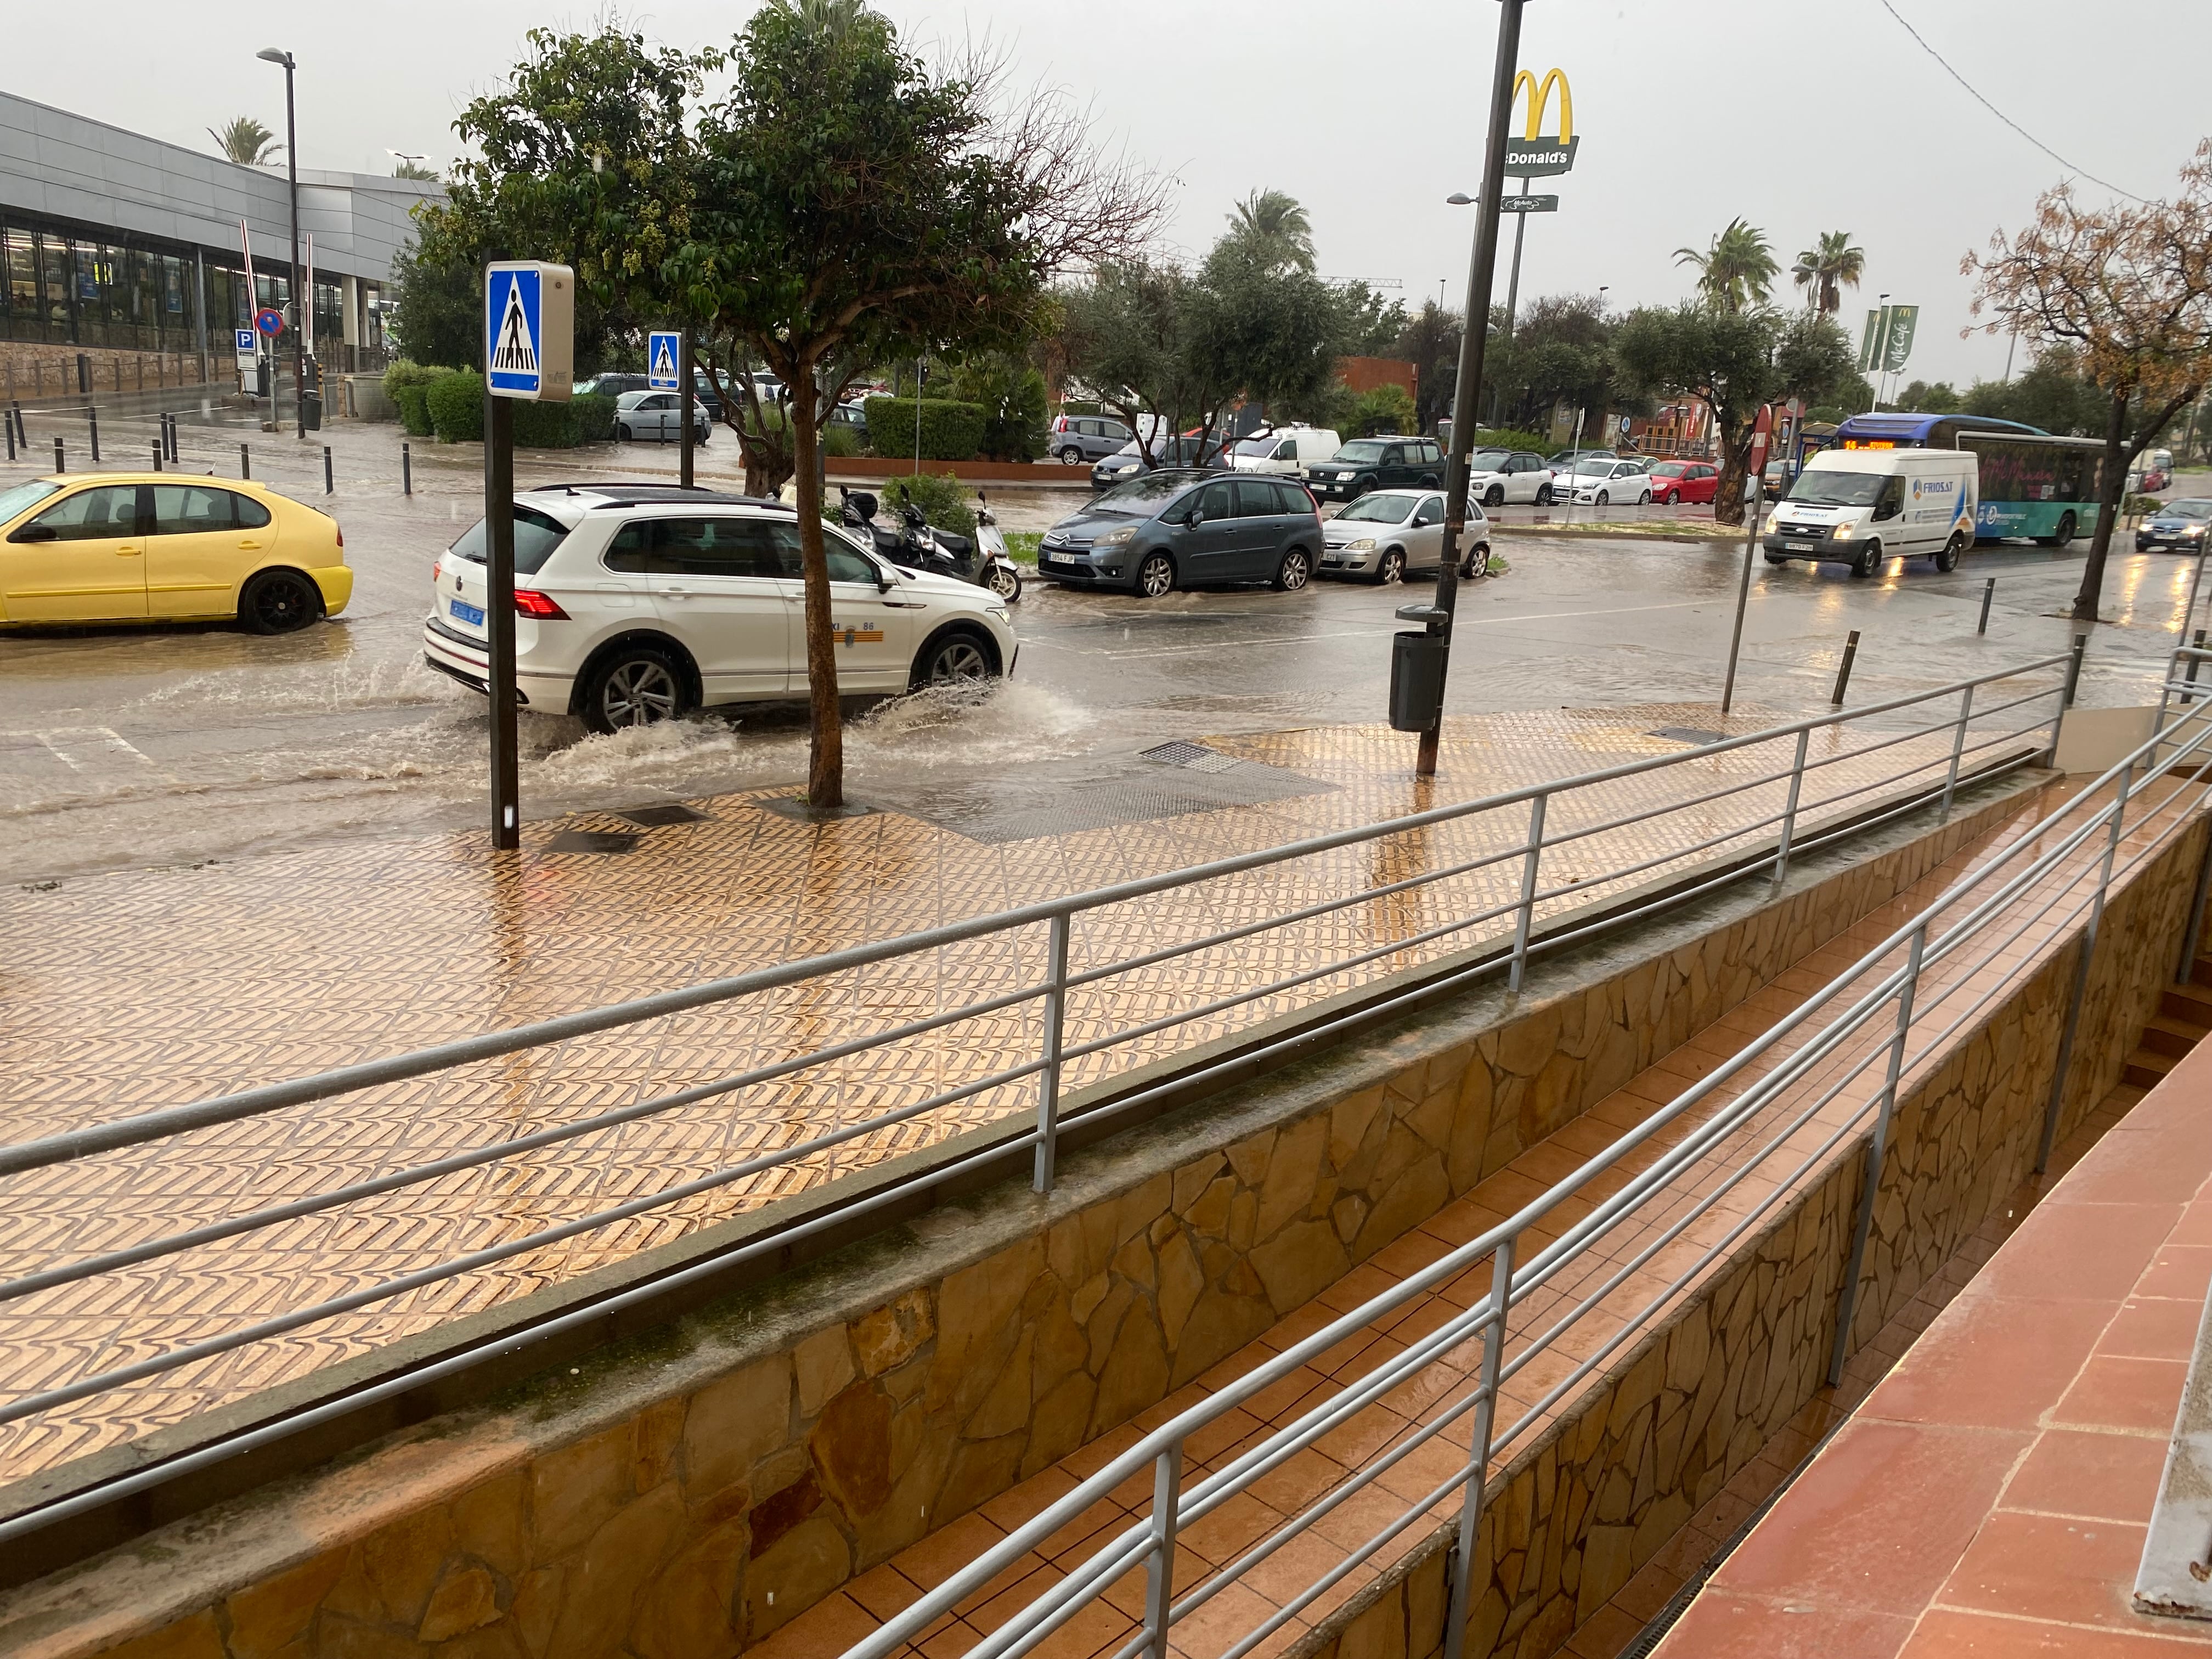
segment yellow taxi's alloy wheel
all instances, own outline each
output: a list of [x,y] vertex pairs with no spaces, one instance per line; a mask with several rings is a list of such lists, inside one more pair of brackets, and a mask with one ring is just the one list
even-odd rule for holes
[[311,579],[296,571],[280,569],[260,572],[248,580],[240,595],[239,615],[241,624],[249,631],[264,635],[288,633],[307,626],[323,614],[324,605],[320,591]]

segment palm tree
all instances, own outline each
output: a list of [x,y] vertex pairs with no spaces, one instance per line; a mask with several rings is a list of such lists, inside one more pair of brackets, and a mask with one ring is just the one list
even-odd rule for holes
[[402,157],[391,175],[396,179],[433,183],[442,182],[441,173],[415,158]]
[[220,129],[207,129],[223,155],[233,162],[246,166],[270,165],[284,147],[275,143],[273,132],[256,118],[240,115]]
[[1283,191],[1255,190],[1228,216],[1233,236],[1249,244],[1271,268],[1292,267],[1310,272],[1316,262],[1310,216],[1299,203]]
[[1766,301],[1779,269],[1765,234],[1738,217],[1714,238],[1708,249],[1702,252],[1686,247],[1675,250],[1676,264],[1694,265],[1701,270],[1698,289],[1726,312],[1739,312],[1750,303]]
[[1800,252],[1791,272],[1797,287],[1807,290],[1808,304],[1822,315],[1840,310],[1842,287],[1857,288],[1863,276],[1864,257],[1863,249],[1850,244],[1850,232],[1821,233],[1815,247]]

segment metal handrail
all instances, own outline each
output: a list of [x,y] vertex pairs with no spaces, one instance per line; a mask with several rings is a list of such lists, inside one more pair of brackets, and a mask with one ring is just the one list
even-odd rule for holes
[[[1035,1058],[994,1068],[929,1096],[614,1206],[98,1374],[0,1406],[0,1424],[15,1421],[449,1279],[819,1154],[899,1123],[1036,1078],[1036,1125],[963,1162],[979,1164],[1030,1147],[1038,1190],[1050,1189],[1060,1134],[1064,1069],[1070,1062],[1512,918],[1512,940],[1462,959],[1417,988],[1423,995],[1502,969],[1516,989],[1530,956],[1753,875],[1783,876],[1792,856],[1849,830],[1828,824],[1808,841],[1796,832],[1826,808],[1874,795],[1887,804],[1872,822],[1929,804],[1940,773],[1947,806],[1965,755],[2035,738],[2016,758],[2043,751],[2063,708],[1986,736],[1992,715],[2063,695],[2056,685],[1975,712],[1974,690],[2063,665],[2063,653],[1885,701],[1342,830],[541,1022],[0,1147],[0,1177],[143,1146],[307,1103],[807,982],[1042,924],[1047,929],[1045,973],[977,1001],[563,1124],[506,1139],[78,1260],[50,1264],[0,1285],[0,1301],[23,1297],[210,1244],[908,1042],[986,1014],[1037,1002],[1044,1026]],[[1532,833],[1498,849],[1104,964],[1069,969],[1070,924],[1086,912],[1525,804]],[[1079,1043],[1065,1038],[1068,991],[1402,893],[1517,863],[1517,891],[1350,954]],[[1795,737],[1795,763],[1619,822],[1646,820],[1789,782],[1789,805],[1665,854],[1547,889],[1539,879],[1545,851],[1594,833],[1582,825],[1544,834],[1544,813],[1554,797]],[[1540,907],[1730,844],[1753,841],[1780,824],[1773,849],[1558,935],[1534,930]],[[1932,757],[1808,805],[1801,799],[1806,771],[1949,729],[1956,733],[1948,756]],[[1810,736],[1954,696],[1961,699],[1957,716],[1837,756],[1810,757]],[[896,1194],[877,1191],[717,1258],[721,1265],[877,1210]],[[161,1478],[150,1469],[0,1523],[0,1539]],[[1246,1054],[1086,1106],[1079,1121],[1088,1126],[1251,1058]],[[1352,1016],[1334,1015],[1266,1048],[1312,1041],[1418,993],[1393,992]],[[565,1326],[556,1319],[477,1346],[479,1356]],[[389,1395],[398,1380],[389,1379],[331,1407]],[[1924,778],[1923,792],[1891,804],[1899,784]],[[443,1362],[408,1373],[412,1383],[444,1370]],[[173,1473],[199,1456],[196,1452],[161,1467]],[[246,1437],[222,1443],[234,1454]]]
[[[2154,736],[2075,797],[2006,843],[1738,1054],[1508,1218],[1255,1367],[1152,1431],[847,1651],[847,1659],[885,1659],[1149,1464],[1156,1470],[1154,1508],[969,1650],[969,1659],[1007,1659],[1028,1651],[1139,1564],[1147,1566],[1151,1586],[1139,1630],[1120,1653],[1165,1656],[1172,1626],[1419,1446],[1473,1413],[1473,1436],[1456,1477],[1424,1495],[1223,1652],[1238,1659],[1463,1486],[1445,1632],[1447,1656],[1458,1654],[1473,1594],[1469,1575],[1488,1473],[1496,1459],[1660,1314],[1809,1174],[1874,1122],[1832,1355],[1831,1380],[1844,1362],[1889,1123],[1902,1086],[2004,987],[1990,988],[1929,1036],[1926,1023],[2005,951],[2039,927],[2042,949],[2055,948],[2087,910],[2094,920],[2114,884],[2162,853],[2212,802],[2200,772],[2212,752],[2212,703],[2184,709],[2171,726],[2161,706]],[[1447,1384],[1417,1424],[1178,1599],[1172,1581],[1174,1534],[1478,1336],[1484,1345],[1476,1377]],[[1487,1258],[1494,1263],[1492,1292],[1200,1480],[1183,1486],[1182,1450],[1188,1439],[1257,1393]],[[1741,1218],[1501,1431],[1494,1429],[1500,1389],[1795,1139],[1875,1066],[1883,1078]],[[1679,1186],[1887,1012],[1894,1029],[1728,1168],[1717,1183],[1504,1364],[1510,1312],[1650,1204],[1684,1197]],[[1598,1176],[1802,1030],[1820,1009],[1849,1003],[1808,1041],[1522,1264],[1520,1243]],[[2010,935],[1977,957],[1966,948],[2025,902],[2028,914]],[[2140,811],[2148,787],[2187,767],[2195,780]],[[2133,803],[2137,851],[2115,868]],[[2063,1060],[2046,1110],[2046,1142],[2062,1098]],[[2079,862],[2102,830],[2102,858]],[[2078,977],[2068,1038],[2081,1006]],[[1966,968],[1931,978],[1946,963]]]

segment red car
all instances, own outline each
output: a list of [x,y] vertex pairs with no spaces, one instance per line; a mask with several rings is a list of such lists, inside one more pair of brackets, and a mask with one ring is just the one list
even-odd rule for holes
[[1711,464],[1676,460],[1656,461],[1650,468],[1651,499],[1654,504],[1672,504],[1677,502],[1709,503],[1714,501],[1717,486],[1717,468]]

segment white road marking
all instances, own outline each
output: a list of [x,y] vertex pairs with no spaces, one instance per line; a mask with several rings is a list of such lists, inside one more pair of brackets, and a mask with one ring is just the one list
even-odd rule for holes
[[152,760],[110,727],[87,727],[3,733],[0,736],[33,738],[72,772],[86,771],[88,763],[102,758],[136,763],[158,773],[160,769]]

